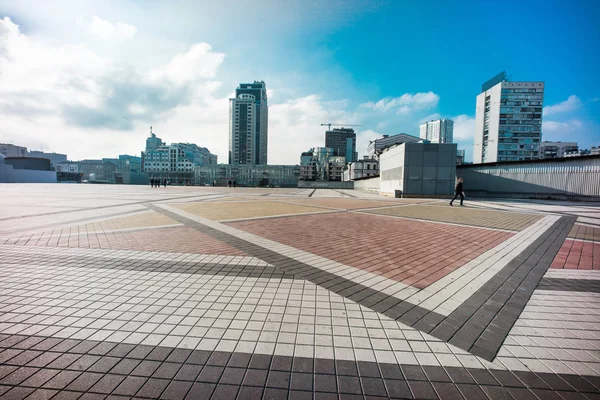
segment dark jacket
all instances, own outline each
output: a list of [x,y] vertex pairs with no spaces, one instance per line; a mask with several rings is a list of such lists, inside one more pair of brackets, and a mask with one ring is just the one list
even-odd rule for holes
[[458,182],[456,186],[456,190],[455,188],[456,193],[462,193],[463,191],[463,182]]

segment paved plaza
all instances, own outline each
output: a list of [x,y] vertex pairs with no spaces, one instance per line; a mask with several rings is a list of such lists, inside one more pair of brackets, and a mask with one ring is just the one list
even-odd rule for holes
[[148,186],[0,184],[0,399],[117,399],[121,398],[208,399],[535,399],[600,399],[600,204],[523,200],[465,200],[466,207],[450,207],[444,199],[395,199],[361,191],[338,190],[189,187],[152,188]]

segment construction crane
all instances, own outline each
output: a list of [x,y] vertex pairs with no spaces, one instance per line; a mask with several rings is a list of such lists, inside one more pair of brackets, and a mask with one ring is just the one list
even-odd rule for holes
[[345,127],[358,127],[363,125],[348,125],[342,124],[324,123],[326,124],[321,124],[321,126],[328,126],[328,130],[330,131],[331,130],[331,126],[341,126],[342,128]]

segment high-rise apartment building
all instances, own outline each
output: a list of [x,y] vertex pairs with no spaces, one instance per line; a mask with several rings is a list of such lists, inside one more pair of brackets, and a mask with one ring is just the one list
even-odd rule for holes
[[235,98],[230,99],[229,132],[229,164],[267,164],[268,140],[268,110],[266,85],[264,81],[255,81],[251,83],[241,83],[236,90]]
[[541,137],[542,112],[544,92],[544,82],[516,82],[508,81],[504,72],[503,72],[482,85],[482,92],[477,96],[474,147],[473,157],[474,163],[485,163],[489,162],[531,160],[538,159]]
[[335,156],[345,157],[347,162],[357,161],[358,155],[356,151],[356,134],[354,130],[350,128],[334,128],[334,129],[326,131],[325,138],[325,147],[332,148]]
[[420,139],[428,140],[432,143],[453,143],[453,130],[454,124],[453,120],[449,119],[439,119],[437,120],[433,120],[420,125]]

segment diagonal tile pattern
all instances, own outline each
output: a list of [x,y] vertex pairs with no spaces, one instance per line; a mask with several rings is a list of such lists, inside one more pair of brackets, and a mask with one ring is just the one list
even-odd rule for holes
[[482,227],[518,231],[524,229],[540,219],[542,217],[537,214],[527,214],[467,208],[432,205],[413,205],[401,207],[380,209],[364,211],[369,213],[392,216],[418,219],[452,223]]
[[484,252],[510,238],[512,233],[474,228],[435,224],[408,220],[383,218],[362,214],[345,213],[341,215],[334,214],[291,217],[269,220],[236,222],[229,225],[239,229],[306,251],[421,289],[460,267]]
[[244,253],[226,244],[195,230],[185,227],[164,228],[158,227],[155,229],[147,230],[101,232],[92,232],[84,234],[68,229],[61,229],[40,233],[26,234],[5,240],[3,244],[10,244],[28,246],[66,247],[106,249],[151,251],[220,254],[243,255]]
[[[432,199],[383,199],[370,193],[347,190],[176,188],[76,185],[9,185],[3,193],[0,238],[0,398],[211,398],[215,399],[322,398],[596,398],[600,392],[599,276],[595,268],[595,229],[574,222],[581,212],[558,203],[539,207],[503,202],[470,202],[471,208],[452,208]],[[44,208],[36,200],[17,202],[31,197],[51,199],[62,207]]]

